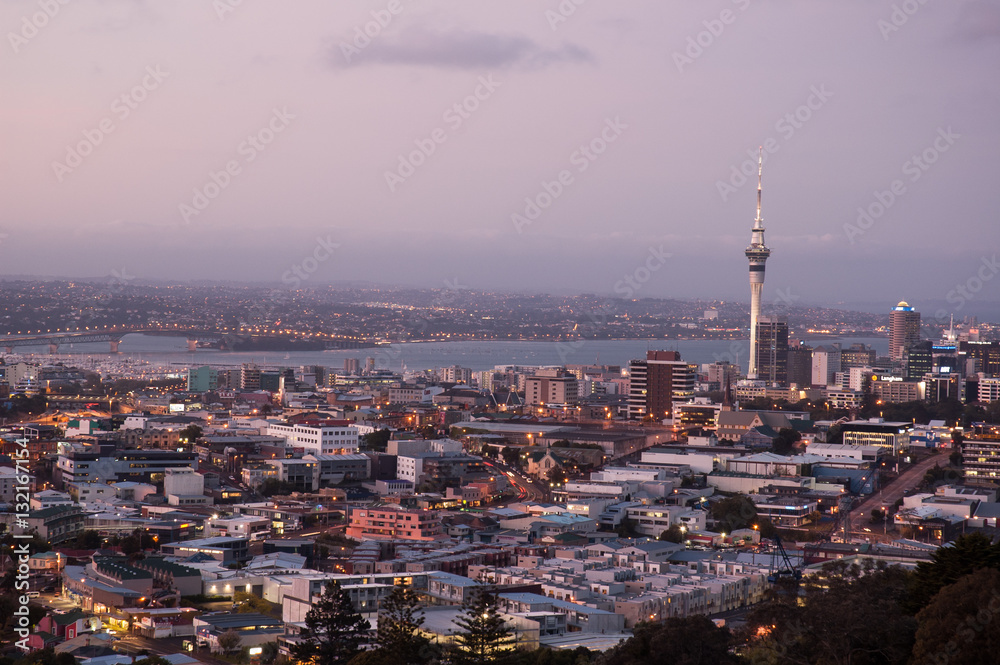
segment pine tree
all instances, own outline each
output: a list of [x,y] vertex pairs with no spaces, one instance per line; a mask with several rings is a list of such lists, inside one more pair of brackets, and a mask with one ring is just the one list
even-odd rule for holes
[[418,594],[405,585],[395,587],[391,594],[382,601],[378,616],[377,639],[377,650],[383,662],[392,663],[396,665],[419,665],[429,660],[430,640],[418,632],[425,620],[420,609],[420,600]]
[[454,665],[481,665],[505,663],[514,655],[514,637],[498,611],[496,591],[492,588],[484,586],[477,589],[463,606],[464,613],[453,621],[462,629],[455,637],[451,658]]
[[305,620],[307,631],[303,640],[293,649],[293,656],[297,661],[317,665],[345,665],[360,652],[371,628],[369,622],[354,609],[349,596],[336,581],[330,581],[326,586],[323,594],[306,615]]

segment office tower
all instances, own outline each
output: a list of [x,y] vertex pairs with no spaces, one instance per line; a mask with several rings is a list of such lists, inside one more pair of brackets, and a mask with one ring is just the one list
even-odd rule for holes
[[630,418],[640,419],[648,417],[658,421],[671,417],[673,401],[687,401],[693,397],[697,371],[697,367],[683,362],[678,351],[647,351],[646,360],[634,360],[629,363],[630,380],[629,387],[628,412]]
[[704,368],[709,383],[719,385],[718,389],[724,391],[726,386],[739,380],[739,370],[737,366],[732,364],[728,361],[719,361],[719,362],[707,365]]
[[360,372],[360,360],[357,358],[345,358],[344,363],[344,373],[348,375],[358,375]]
[[187,379],[187,391],[192,392],[206,392],[218,389],[218,371],[208,366],[203,366],[196,368],[189,368]]
[[875,349],[862,343],[854,343],[849,348],[841,350],[841,365],[843,370],[848,370],[855,367],[870,367],[874,364],[876,357],[876,353]]
[[240,375],[240,388],[244,390],[256,390],[260,389],[260,382],[261,370],[257,365],[250,363],[245,363],[241,366]]
[[787,361],[787,378],[789,385],[793,384],[801,388],[810,386],[812,382],[812,356],[813,348],[806,345],[796,344],[789,347]]
[[931,341],[922,341],[910,345],[904,349],[902,358],[905,370],[905,378],[919,380],[923,378],[925,374],[929,373],[933,370],[934,364],[933,347]]
[[994,341],[962,341],[959,345],[959,359],[965,367],[969,364],[964,361],[971,360],[979,361],[974,366],[976,370],[984,373],[988,376],[1000,376],[1000,342]]
[[756,365],[758,378],[767,382],[772,385],[787,385],[788,379],[787,367],[788,363],[788,325],[786,320],[776,317],[760,316],[757,325],[756,346],[757,352]]
[[900,301],[890,314],[890,329],[889,352],[890,358],[895,361],[899,361],[903,359],[904,350],[909,346],[920,341],[920,314],[905,301]]
[[751,245],[744,251],[749,263],[749,276],[751,288],[750,321],[750,356],[748,378],[754,379],[758,376],[757,357],[757,325],[761,307],[761,301],[765,272],[765,264],[770,254],[770,249],[766,247],[764,239],[764,229],[761,214],[762,147],[759,154],[757,204],[757,213],[752,230]]
[[462,367],[458,365],[441,368],[438,372],[440,380],[447,383],[453,383],[470,384],[471,382],[473,373],[471,369]]
[[841,349],[836,345],[830,346],[819,346],[814,349],[812,355],[812,376],[811,381],[813,386],[822,387],[830,385],[835,373],[841,371],[841,358],[840,360]]

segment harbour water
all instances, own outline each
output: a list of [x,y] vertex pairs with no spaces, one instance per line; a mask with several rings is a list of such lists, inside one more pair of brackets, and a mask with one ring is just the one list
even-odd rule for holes
[[[342,367],[345,358],[374,358],[377,367],[397,371],[402,369],[419,370],[458,365],[477,371],[490,369],[497,365],[539,365],[600,364],[626,366],[630,359],[644,358],[647,350],[677,350],[685,361],[698,364],[726,361],[743,366],[747,365],[749,346],[748,340],[591,340],[574,342],[500,341],[420,342],[354,350],[242,352],[202,348],[190,353],[185,339],[134,334],[123,338],[117,355],[109,354],[107,343],[62,345],[57,356],[47,354],[47,347],[26,347],[18,349],[20,358],[28,356],[37,361],[52,362],[58,359],[68,364],[105,366],[126,359],[179,370],[191,366],[236,366],[251,362],[264,367],[297,367],[303,365],[318,365],[337,369]],[[888,340],[884,338],[825,338],[806,341],[812,345],[839,342],[845,347],[860,342],[873,346],[880,356],[888,353]]]

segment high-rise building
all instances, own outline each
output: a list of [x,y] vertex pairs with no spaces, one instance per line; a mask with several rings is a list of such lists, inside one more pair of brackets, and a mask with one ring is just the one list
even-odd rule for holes
[[525,398],[525,403],[530,406],[560,405],[575,404],[578,400],[578,379],[572,374],[564,370],[547,368],[538,370],[535,375],[526,379]]
[[344,373],[348,375],[356,375],[360,374],[361,365],[359,358],[344,358]]
[[673,401],[687,401],[693,397],[697,373],[697,366],[688,364],[682,361],[677,351],[647,351],[646,360],[632,360],[629,365],[630,377],[628,407],[629,417],[635,419],[651,418],[661,420],[671,417]]
[[920,341],[920,314],[905,301],[900,301],[890,314],[889,356],[893,361],[901,361],[906,348]]
[[462,367],[457,365],[441,368],[438,372],[441,382],[454,383],[471,384],[473,373],[471,369]]
[[761,215],[762,147],[759,153],[757,201],[757,213],[752,230],[751,245],[744,251],[749,263],[749,276],[751,288],[750,319],[750,354],[748,378],[753,379],[757,378],[758,373],[757,332],[757,325],[761,307],[761,300],[765,275],[765,264],[770,254],[770,249],[766,247],[764,237],[764,228]]
[[977,371],[982,372],[989,376],[1000,376],[1000,342],[994,341],[990,342],[984,341],[962,341],[959,345],[959,357],[962,362],[963,366],[967,365],[966,361],[970,359],[978,361],[976,365]]
[[258,365],[250,363],[244,363],[241,367],[240,384],[240,388],[244,390],[260,390],[260,381],[261,371]]
[[187,379],[187,390],[190,392],[206,392],[218,389],[218,372],[216,369],[206,366],[196,368],[189,368]]
[[841,367],[845,371],[855,367],[868,367],[872,366],[876,358],[876,353],[875,349],[862,343],[856,343],[847,348],[841,350]]
[[758,379],[763,380],[772,385],[787,385],[788,381],[787,367],[788,363],[788,325],[786,320],[778,317],[762,316],[758,318],[756,342]]
[[912,344],[906,347],[903,352],[903,361],[905,369],[905,378],[909,380],[919,380],[923,378],[925,374],[929,373],[933,370],[934,364],[933,348],[931,341],[924,341]]
[[813,386],[820,387],[826,387],[832,383],[835,373],[841,372],[841,358],[840,360],[841,349],[836,345],[830,346],[819,346],[813,349],[812,358],[812,375],[811,382]]
[[800,388],[810,386],[812,382],[812,356],[813,348],[807,345],[796,344],[789,346],[787,360],[787,380],[789,385],[793,384]]

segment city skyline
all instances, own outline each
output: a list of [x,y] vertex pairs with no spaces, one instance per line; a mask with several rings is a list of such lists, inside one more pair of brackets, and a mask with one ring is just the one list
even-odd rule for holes
[[938,312],[990,315],[997,307],[992,218],[1000,196],[991,186],[997,141],[995,93],[986,86],[1000,33],[997,9],[975,2],[929,5],[896,16],[891,5],[823,2],[805,7],[741,0],[683,8],[642,2],[614,6],[505,3],[502,9],[443,3],[370,2],[344,9],[306,2],[294,10],[224,3],[199,8],[73,3],[37,21],[37,2],[5,3],[0,16],[9,27],[2,75],[18,104],[4,108],[0,248],[6,274],[102,278],[117,271],[145,281],[233,280],[307,287],[347,281],[446,289],[446,280],[479,289],[662,298],[746,300],[742,256],[758,145],[768,168],[770,246],[777,251],[762,299],[889,309],[899,299],[915,304],[930,319]]

